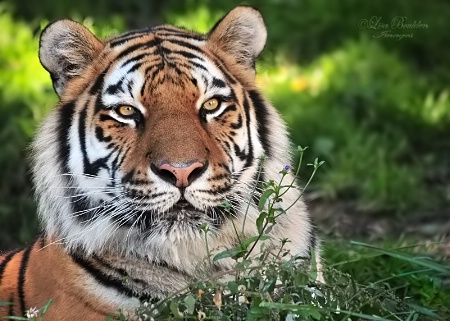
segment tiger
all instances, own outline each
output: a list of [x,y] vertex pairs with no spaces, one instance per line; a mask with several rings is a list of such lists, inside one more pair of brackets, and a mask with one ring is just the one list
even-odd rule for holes
[[[238,6],[230,11],[205,34],[169,25],[163,25],[132,31],[101,40],[80,23],[69,20],[58,20],[49,24],[41,33],[39,44],[39,58],[43,67],[48,71],[59,100],[38,130],[31,147],[32,171],[42,235],[28,247],[3,254],[0,258],[0,300],[12,303],[0,308],[0,316],[11,315],[22,316],[28,308],[42,306],[53,299],[45,317],[46,321],[102,320],[113,311],[134,311],[143,302],[162,299],[187,285],[202,273],[225,271],[233,266],[231,260],[217,260],[210,266],[204,264],[208,251],[201,226],[208,225],[209,249],[217,252],[237,246],[240,237],[233,227],[242,227],[241,237],[258,235],[256,220],[260,214],[256,196],[263,181],[279,180],[281,171],[292,158],[288,130],[280,115],[262,94],[256,84],[256,60],[266,45],[267,31],[261,13],[251,6]],[[272,244],[286,238],[291,241],[285,245],[292,256],[311,257],[315,252],[317,267],[321,270],[319,240],[299,188],[290,188],[283,197],[281,204],[286,207],[299,199],[287,212],[279,217],[270,234]],[[285,178],[295,180],[294,173],[288,171]]]

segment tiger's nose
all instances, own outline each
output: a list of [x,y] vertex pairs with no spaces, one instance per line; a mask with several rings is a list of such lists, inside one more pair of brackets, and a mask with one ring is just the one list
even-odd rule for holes
[[173,164],[165,162],[158,166],[151,164],[151,168],[153,172],[165,181],[170,183],[175,186],[179,188],[184,188],[188,186],[196,179],[201,176],[207,167],[207,163],[202,163],[198,161],[194,161],[183,164]]

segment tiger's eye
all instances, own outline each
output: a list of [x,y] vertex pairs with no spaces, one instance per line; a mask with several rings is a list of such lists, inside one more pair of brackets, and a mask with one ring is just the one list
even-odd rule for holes
[[131,116],[135,114],[137,112],[135,108],[131,106],[120,106],[120,107],[116,109],[116,111],[119,115],[124,116]]
[[207,110],[212,110],[216,109],[219,105],[219,100],[215,98],[213,98],[208,100],[204,103],[203,104],[203,108]]

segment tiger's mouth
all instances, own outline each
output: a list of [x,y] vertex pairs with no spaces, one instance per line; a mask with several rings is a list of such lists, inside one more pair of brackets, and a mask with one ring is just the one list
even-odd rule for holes
[[184,199],[182,199],[175,203],[173,207],[172,206],[172,210],[176,212],[185,211],[198,211],[191,203]]
[[225,215],[223,207],[219,206],[215,206],[209,207],[203,210],[197,208],[185,199],[181,199],[173,205],[171,209],[166,212],[163,216],[162,220],[173,224],[179,224],[200,227],[201,224],[209,222],[215,227],[219,227],[223,222]]
[[192,204],[185,200],[181,200],[174,204],[174,205],[169,212],[169,216],[175,215],[179,218],[183,218],[188,217],[194,220],[200,219],[201,218],[205,216],[206,212],[198,209],[192,205]]

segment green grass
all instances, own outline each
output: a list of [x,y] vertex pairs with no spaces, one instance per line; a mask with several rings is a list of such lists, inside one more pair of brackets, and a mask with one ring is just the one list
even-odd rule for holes
[[421,243],[413,243],[413,239],[393,242],[384,242],[375,246],[359,242],[335,241],[330,241],[325,246],[324,253],[328,266],[334,268],[351,275],[355,282],[366,284],[383,285],[393,290],[396,295],[401,298],[411,298],[417,304],[434,311],[444,319],[450,317],[450,295],[449,276],[450,267],[448,260],[439,253],[438,249],[449,248],[445,242],[428,244]]

